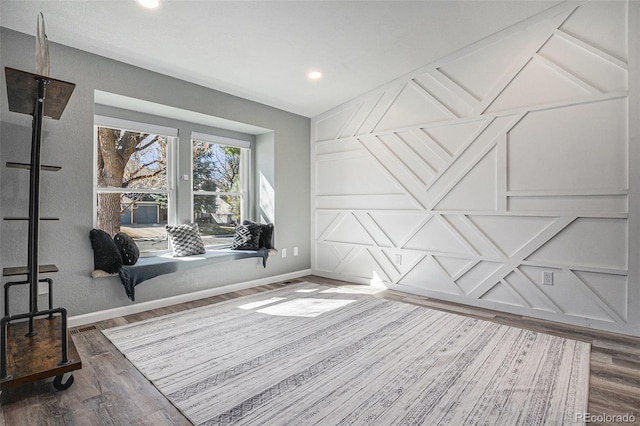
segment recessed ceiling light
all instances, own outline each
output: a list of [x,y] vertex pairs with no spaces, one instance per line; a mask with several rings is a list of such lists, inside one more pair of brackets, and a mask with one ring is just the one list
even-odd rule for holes
[[159,0],[137,0],[140,5],[146,8],[151,8],[149,9],[157,8],[159,5]]
[[318,71],[311,71],[313,72],[309,72],[307,75],[308,78],[314,80],[318,79],[322,77],[322,73]]

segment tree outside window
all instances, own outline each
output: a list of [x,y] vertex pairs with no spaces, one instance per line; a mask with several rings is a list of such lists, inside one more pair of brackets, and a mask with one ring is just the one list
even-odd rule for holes
[[193,140],[193,203],[194,219],[199,225],[203,239],[207,245],[229,245],[234,232],[235,225],[241,222],[242,217],[244,197],[242,183],[242,148],[204,141]]
[[166,224],[168,219],[168,199],[169,195],[167,174],[168,154],[168,136],[97,126],[97,227],[112,235],[121,231],[128,233],[136,240],[142,250],[167,249],[166,236],[162,224]]

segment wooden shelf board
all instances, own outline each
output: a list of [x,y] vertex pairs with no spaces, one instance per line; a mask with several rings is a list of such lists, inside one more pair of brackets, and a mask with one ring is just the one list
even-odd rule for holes
[[[9,168],[17,168],[30,170],[31,166],[30,164],[26,163],[11,162],[7,162],[6,165]],[[41,170],[47,171],[51,171],[55,172],[61,170],[60,166],[41,165]]]
[[13,323],[8,327],[7,364],[7,373],[13,377],[0,383],[0,390],[3,390],[77,370],[82,368],[81,360],[72,338],[67,330],[69,364],[63,366],[57,365],[61,360],[61,318],[58,314],[53,320],[43,318],[34,320],[34,327],[37,334],[32,337],[25,337],[29,328],[28,321]]
[[38,81],[44,79],[49,82],[46,86],[46,92],[44,110],[44,116],[52,118],[56,120],[60,118],[75,88],[75,84],[23,71],[8,67],[5,68],[7,91],[9,111],[33,115],[35,111],[35,106],[38,96]]
[[[20,267],[11,267],[3,268],[3,276],[27,275],[29,271],[25,265]],[[52,264],[45,265],[39,265],[39,273],[53,273],[59,271],[56,265]]]

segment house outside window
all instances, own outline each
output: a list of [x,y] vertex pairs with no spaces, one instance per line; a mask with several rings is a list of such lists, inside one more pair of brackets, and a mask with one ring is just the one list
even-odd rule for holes
[[172,160],[177,130],[168,128],[106,117],[96,116],[94,129],[95,147],[95,208],[96,228],[101,229],[113,236],[116,232],[123,232],[134,238],[142,253],[167,250],[168,246],[164,225],[169,223],[175,211],[175,201]]
[[248,185],[250,181],[250,142],[211,135],[192,132],[192,201],[193,221],[198,224],[205,246],[214,247],[230,246],[232,240],[235,226],[248,217]]

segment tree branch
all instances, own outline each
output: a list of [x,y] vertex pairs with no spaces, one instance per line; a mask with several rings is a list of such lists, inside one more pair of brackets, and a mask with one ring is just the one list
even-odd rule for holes
[[141,146],[136,147],[135,150],[137,152],[141,151],[147,148],[155,143],[155,142],[160,138],[156,136],[149,142]]
[[135,181],[152,178],[164,172],[166,170],[159,170],[151,174],[135,176],[131,178],[124,182],[123,183],[122,187],[125,188],[129,186],[129,184]]

